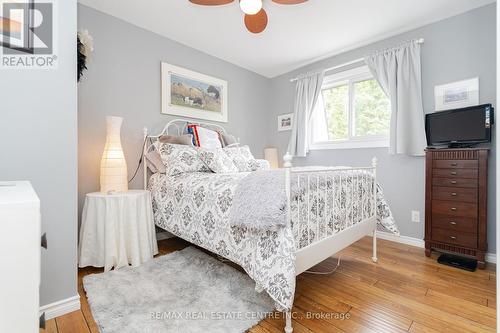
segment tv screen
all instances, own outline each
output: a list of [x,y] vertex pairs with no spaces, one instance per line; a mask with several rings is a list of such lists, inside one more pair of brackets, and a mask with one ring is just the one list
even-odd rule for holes
[[491,141],[491,126],[493,122],[493,108],[490,103],[483,105],[452,110],[438,112],[426,115],[426,129],[428,145],[432,146],[441,145],[472,144]]

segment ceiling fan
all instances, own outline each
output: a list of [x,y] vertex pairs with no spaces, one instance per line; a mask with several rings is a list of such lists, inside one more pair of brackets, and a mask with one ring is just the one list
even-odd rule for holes
[[[251,32],[256,34],[264,31],[267,26],[268,21],[268,17],[266,12],[263,6],[263,0],[238,0],[241,10],[245,14],[244,21],[246,28]],[[211,6],[225,5],[234,2],[234,0],[189,0],[190,2],[198,5]],[[288,5],[292,5],[302,3],[309,0],[271,0],[274,2],[279,4]]]

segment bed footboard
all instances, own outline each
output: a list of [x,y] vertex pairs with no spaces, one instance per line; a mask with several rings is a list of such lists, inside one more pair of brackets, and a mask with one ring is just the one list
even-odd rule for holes
[[[342,168],[336,168],[324,167],[304,169],[293,169],[291,162],[291,157],[288,153],[284,158],[287,205],[287,222],[291,228],[296,240],[296,275],[300,274],[357,241],[367,235],[373,235],[373,251],[372,258],[373,262],[377,262],[376,216],[377,210],[377,157],[373,158],[370,167]],[[292,323],[292,315],[290,311],[285,314],[286,321],[285,332],[289,333],[293,332]],[[340,227],[340,231],[332,232],[336,223],[344,223]]]
[[296,250],[300,251],[314,244],[318,244],[322,241],[340,233],[358,224],[369,221],[376,222],[377,192],[377,177],[376,173],[377,159],[373,157],[371,167],[334,167],[292,168],[289,161],[285,160],[285,185],[287,201],[287,220],[296,238]]

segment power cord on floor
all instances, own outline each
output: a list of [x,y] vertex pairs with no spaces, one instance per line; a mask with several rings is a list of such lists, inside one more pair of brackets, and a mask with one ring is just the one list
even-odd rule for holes
[[341,258],[342,257],[339,257],[337,263],[337,264],[333,270],[325,272],[314,271],[308,270],[303,273],[305,273],[317,275],[330,275],[334,273],[338,268],[340,266]]

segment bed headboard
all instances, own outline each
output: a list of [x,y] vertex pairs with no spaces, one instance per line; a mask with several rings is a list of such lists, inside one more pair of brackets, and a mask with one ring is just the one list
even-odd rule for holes
[[[220,125],[212,123],[185,119],[173,119],[167,123],[160,133],[155,135],[151,135],[145,126],[143,130],[144,140],[143,151],[142,155],[144,178],[144,189],[148,188],[147,187],[148,175],[148,170],[146,160],[146,154],[150,152],[154,147],[155,143],[161,135],[181,135],[185,133],[187,128],[188,124],[193,124],[202,126],[222,133],[227,134],[225,128]],[[148,138],[153,142],[148,143]]]
[[[156,137],[163,135],[180,135],[187,132],[186,131],[188,124],[193,124],[198,125],[215,130],[219,132],[226,133],[226,130],[221,125],[205,122],[195,121],[184,119],[175,119],[168,122],[160,133]],[[171,132],[172,128],[175,129],[175,132]],[[152,135],[148,137],[153,137]]]

